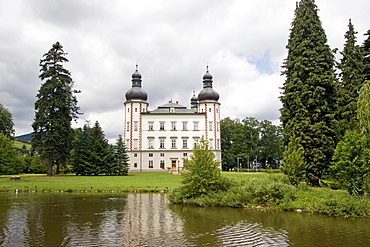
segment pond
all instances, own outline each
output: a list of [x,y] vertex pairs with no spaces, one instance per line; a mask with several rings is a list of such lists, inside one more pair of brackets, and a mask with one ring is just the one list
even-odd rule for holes
[[169,204],[165,194],[144,194],[140,193],[132,194],[64,193],[0,193],[0,246],[141,246],[369,246],[370,240],[370,218],[354,218],[332,217],[321,215],[302,214],[291,212],[263,211],[239,208],[199,207]]

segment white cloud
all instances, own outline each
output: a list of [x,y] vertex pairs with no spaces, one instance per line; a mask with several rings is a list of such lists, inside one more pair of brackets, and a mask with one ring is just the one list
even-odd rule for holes
[[[202,87],[202,79],[207,63],[214,78],[214,88],[220,95],[222,117],[238,118],[242,119],[248,116],[270,120],[278,124],[280,103],[278,96],[284,79],[280,74],[281,66],[286,54],[286,46],[292,20],[294,16],[295,1],[287,0],[276,1],[272,0],[222,0],[218,1],[204,0],[171,1],[157,0],[120,1],[86,0],[2,0],[0,6],[0,102],[12,112],[17,134],[30,133],[34,114],[33,104],[40,85],[38,64],[43,54],[47,52],[56,41],[60,41],[68,55],[69,63],[64,66],[70,70],[76,86],[82,93],[77,95],[81,109],[84,113],[77,126],[82,126],[84,118],[94,122],[98,120],[110,140],[114,140],[123,131],[122,120],[123,104],[126,92],[131,86],[131,75],[134,71],[136,62],[139,61],[139,69],[143,76],[143,88],[149,95],[150,110],[172,99],[179,100],[181,104],[188,106],[194,89],[198,94]],[[316,0],[319,9],[319,13],[331,47],[342,48],[349,17],[358,32],[359,44],[363,41],[363,35],[369,28],[370,18],[368,14],[369,4],[367,0],[344,1]]]

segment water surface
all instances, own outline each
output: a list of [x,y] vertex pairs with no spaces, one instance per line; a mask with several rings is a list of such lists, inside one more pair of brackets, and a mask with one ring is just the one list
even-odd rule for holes
[[349,218],[302,214],[291,212],[261,211],[248,209],[211,207],[207,208],[169,204],[164,194],[139,194],[57,193],[0,193],[0,246],[178,246],[330,246],[370,246],[370,218]]

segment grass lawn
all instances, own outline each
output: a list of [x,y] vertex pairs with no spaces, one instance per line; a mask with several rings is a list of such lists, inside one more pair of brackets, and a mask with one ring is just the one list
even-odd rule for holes
[[150,172],[142,173],[131,173],[127,176],[85,176],[65,175],[48,177],[42,174],[26,174],[20,175],[21,180],[17,181],[10,181],[10,175],[0,176],[0,191],[14,191],[18,189],[18,191],[62,191],[85,192],[108,192],[135,191],[150,192],[167,191],[173,189],[181,184],[181,176],[170,174],[166,172]]
[[[43,174],[26,174],[20,175],[21,179],[20,181],[11,181],[10,179],[11,175],[4,175],[0,176],[0,192],[9,191],[14,191],[18,189],[18,191],[63,191],[86,192],[117,192],[122,191],[127,192],[134,191],[147,192],[168,191],[173,189],[181,184],[182,177],[179,175],[175,175],[164,172],[133,172],[126,176],[86,176],[64,175],[49,177]],[[241,173],[223,172],[222,174],[233,179],[240,180],[254,178],[264,178],[270,174],[264,173],[250,173],[252,174]]]

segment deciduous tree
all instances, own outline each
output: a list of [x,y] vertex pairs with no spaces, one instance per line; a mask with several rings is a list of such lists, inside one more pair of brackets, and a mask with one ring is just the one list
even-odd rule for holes
[[15,149],[13,141],[2,133],[0,133],[0,175],[7,174],[17,174],[21,173],[26,166],[25,165],[24,157],[18,152]]
[[219,168],[220,164],[215,158],[215,154],[210,150],[207,142],[202,137],[198,145],[194,146],[193,153],[188,160],[184,160],[186,167],[187,172],[182,176],[184,176],[183,183],[182,187],[174,191],[170,197],[170,200],[180,203],[186,201],[186,199],[199,197],[205,194],[215,193],[219,191],[224,191],[228,189],[230,185],[230,181],[229,181],[221,175],[221,171]]
[[7,109],[0,103],[0,133],[2,133],[6,136],[9,137],[13,137],[14,135],[14,125],[11,112]]

